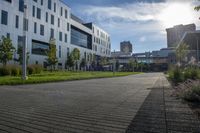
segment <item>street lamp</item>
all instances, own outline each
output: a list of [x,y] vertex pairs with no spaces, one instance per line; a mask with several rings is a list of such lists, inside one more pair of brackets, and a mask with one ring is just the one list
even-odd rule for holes
[[23,55],[22,70],[22,78],[23,80],[27,80],[28,79],[27,74],[27,60],[26,62],[27,58],[27,31],[26,30],[28,26],[27,24],[29,23],[26,21],[27,15],[27,5],[24,4],[24,14],[23,18],[24,16],[23,23],[24,27],[23,32],[24,39],[22,40],[24,41],[23,46]]

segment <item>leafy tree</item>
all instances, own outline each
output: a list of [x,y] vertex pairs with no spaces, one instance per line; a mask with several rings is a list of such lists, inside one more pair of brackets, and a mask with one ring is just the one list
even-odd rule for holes
[[133,72],[134,62],[131,58],[131,60],[129,60],[128,67],[129,71],[131,71],[132,70]]
[[69,69],[70,68],[74,67],[75,62],[74,61],[72,54],[70,54],[67,58],[66,65]]
[[86,64],[86,59],[84,58],[82,58],[80,65],[82,68],[85,68]]
[[[23,47],[21,46],[19,46],[17,52],[18,55],[19,53],[19,57],[17,61],[18,61],[21,66],[23,62]],[[29,52],[27,52],[27,56],[26,61],[28,65],[29,56]]]
[[186,57],[187,56],[189,47],[186,43],[181,43],[176,50],[176,57],[180,64],[181,67],[182,63],[182,62],[185,56]]
[[194,9],[197,11],[199,11],[200,9],[200,4],[198,7],[197,5]]
[[[76,68],[78,66],[78,62],[80,59],[80,50],[78,48],[74,48],[72,52],[73,53],[71,53],[76,65]],[[77,71],[77,68],[76,69]]]
[[119,71],[120,65],[119,60],[117,60],[116,63],[116,71]]
[[109,64],[108,63],[108,61],[106,57],[101,57],[100,60],[99,64],[102,66]]
[[12,60],[14,50],[16,49],[13,47],[12,40],[9,38],[2,36],[2,42],[0,42],[0,62],[2,62],[4,67],[5,65],[6,67],[7,62],[11,60]]
[[46,59],[48,63],[48,64],[51,68],[51,72],[53,70],[55,70],[55,65],[57,64],[58,60],[56,56],[56,50],[55,39],[50,39],[49,44],[49,51],[48,49],[47,54],[48,58]]

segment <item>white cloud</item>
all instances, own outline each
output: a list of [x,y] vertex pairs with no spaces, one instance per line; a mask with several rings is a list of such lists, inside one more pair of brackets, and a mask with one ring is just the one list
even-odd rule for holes
[[145,36],[141,36],[143,37],[140,37],[139,41],[141,42],[145,42],[146,41],[146,37]]
[[[146,51],[150,49],[161,48],[166,46],[166,30],[165,32],[166,25],[162,22],[169,19],[163,19],[163,16],[161,14],[171,3],[178,2],[187,3],[185,4],[190,5],[190,9],[189,9],[192,13],[190,17],[190,21],[187,21],[187,23],[194,23],[199,27],[200,26],[199,19],[200,13],[195,12],[193,9],[196,3],[192,0],[184,0],[184,2],[180,0],[167,0],[167,2],[159,3],[148,3],[138,2],[127,4],[123,4],[123,3],[119,6],[83,6],[77,8],[81,9],[79,13],[83,18],[84,20],[89,21],[96,23],[111,34],[111,38],[114,43],[112,44],[118,46],[112,46],[117,49],[120,41],[125,40],[129,40],[133,42],[136,48],[142,48]],[[182,12],[178,8],[177,11]],[[170,18],[170,15],[165,15]],[[185,15],[183,18],[187,18]],[[140,49],[135,51],[141,51]],[[181,14],[184,15],[186,14]]]

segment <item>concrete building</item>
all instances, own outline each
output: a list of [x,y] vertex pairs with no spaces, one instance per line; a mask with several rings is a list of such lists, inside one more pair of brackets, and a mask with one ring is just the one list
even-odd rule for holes
[[178,25],[171,28],[166,29],[167,33],[167,44],[168,48],[175,47],[177,46],[183,36],[186,32],[191,32],[196,30],[196,28],[195,24],[189,24],[187,25]]
[[132,48],[133,50],[132,45],[130,41],[124,41],[120,43],[120,51],[124,53],[132,53],[133,52]]
[[[67,57],[74,48],[78,48],[81,52],[81,58],[86,58],[86,60],[89,60],[89,55],[94,54],[98,56],[103,56],[110,57],[111,53],[110,51],[111,47],[110,37],[108,33],[102,29],[92,23],[86,23],[77,17],[71,14],[71,9],[61,0],[0,0],[0,36],[6,36],[10,37],[13,43],[16,50],[24,44],[24,30],[27,36],[27,50],[30,56],[29,61],[30,64],[41,64],[45,66],[46,62],[45,60],[47,57],[46,52],[49,48],[49,42],[50,38],[54,38],[56,43],[57,52],[57,56],[59,61],[58,65],[63,69],[67,58]],[[27,14],[25,18],[24,17],[25,12],[23,4],[27,5]],[[15,58],[19,57],[15,52]]]
[[188,53],[187,57],[185,57],[185,61],[188,63],[192,62],[197,63],[199,63],[200,59],[200,32],[198,29],[197,31],[187,32],[184,34],[177,47],[183,43],[187,44],[189,46]]

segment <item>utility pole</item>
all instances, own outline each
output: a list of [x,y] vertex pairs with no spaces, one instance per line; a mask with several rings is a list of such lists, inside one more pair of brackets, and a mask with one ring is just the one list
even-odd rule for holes
[[23,35],[24,37],[23,42],[24,40],[23,47],[23,56],[22,71],[22,80],[27,80],[28,79],[27,74],[27,31],[26,30],[28,26],[27,23],[29,23],[25,20],[27,20],[27,4],[26,6],[24,2],[24,11],[23,26],[24,26],[23,31]]

